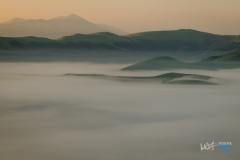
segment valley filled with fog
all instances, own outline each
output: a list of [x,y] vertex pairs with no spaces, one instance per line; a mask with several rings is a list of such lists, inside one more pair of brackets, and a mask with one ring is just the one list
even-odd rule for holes
[[[239,116],[240,110],[240,80],[239,69],[211,71],[193,70],[147,71],[119,71],[130,64],[104,64],[77,62],[26,63],[22,62],[14,63],[6,62],[0,64],[0,160],[25,160],[29,159],[36,160],[73,160],[77,159],[86,160],[160,160],[171,160],[175,159],[194,160],[210,159],[215,160],[239,160],[240,138]],[[218,85],[174,85],[157,83],[131,82],[123,82],[85,77],[63,76],[68,73],[85,74],[102,74],[118,76],[155,76],[169,72],[190,73],[210,76],[218,79]],[[200,144],[214,142],[232,142],[234,148],[225,153],[217,148],[212,152],[201,152]]]

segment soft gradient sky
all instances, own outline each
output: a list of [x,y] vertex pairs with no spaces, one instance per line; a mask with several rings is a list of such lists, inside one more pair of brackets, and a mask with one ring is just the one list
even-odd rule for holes
[[186,28],[221,34],[240,34],[240,0],[0,0],[0,22],[6,21],[12,18],[17,17],[31,19],[40,19],[38,18],[48,19],[59,16],[65,16],[74,13],[89,21],[96,23],[105,23],[109,25],[117,27],[130,33],[151,30],[168,30]]

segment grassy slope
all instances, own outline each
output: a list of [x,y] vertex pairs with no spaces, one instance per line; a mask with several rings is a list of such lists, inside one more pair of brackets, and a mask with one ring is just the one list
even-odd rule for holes
[[128,67],[121,69],[124,70],[151,70],[166,69],[183,68],[188,68],[193,64],[191,63],[187,63],[179,61],[173,58],[167,57],[157,57],[152,59],[143,61],[132,65]]
[[17,38],[13,37],[0,37],[0,48],[9,48],[11,47],[11,43],[9,42],[13,42],[11,41],[17,42],[21,44],[26,45],[30,44],[32,42],[36,42],[45,43],[54,42],[54,40],[49,39],[45,38],[35,37],[15,37]]
[[133,34],[127,35],[127,37],[134,38],[134,39],[138,39],[154,41],[164,41],[173,40],[185,42],[195,43],[200,44],[203,42],[204,38],[204,36],[208,35],[212,35],[212,34],[201,32],[193,30],[189,30],[183,29],[182,30],[166,31],[161,31],[145,32]]
[[77,34],[70,36],[61,37],[61,38],[55,40],[57,41],[65,43],[71,42],[74,43],[84,42],[93,43],[103,43],[112,44],[117,41],[121,41],[130,42],[132,41],[128,38],[123,36],[119,36],[108,32],[99,32],[101,33],[87,34]]
[[239,62],[240,64],[240,51],[236,51],[238,52],[229,53],[221,56],[213,56],[206,59],[201,60],[200,63],[203,62],[213,62],[211,63],[216,62]]
[[[163,31],[145,32],[127,35],[128,36],[119,36],[108,32],[104,32],[91,34],[77,34],[63,37],[53,40],[45,38],[31,37],[10,38],[4,37],[0,37],[0,49],[12,47],[10,41],[14,41],[26,46],[29,45],[31,48],[31,42],[40,43],[44,43],[47,45],[48,42],[50,47],[52,42],[59,45],[71,47],[71,43],[76,45],[80,43],[91,44],[91,47],[96,48],[100,44],[104,44],[102,48],[109,46],[113,46],[113,48],[135,50],[140,50],[145,49],[149,50],[153,49],[157,50],[162,49],[168,50],[170,49],[177,50],[183,48],[183,50],[192,49],[200,49],[209,46],[216,46],[215,44],[222,42],[223,39],[227,39],[227,42],[223,43],[240,43],[240,36],[223,36],[206,33],[193,30],[181,29],[183,30],[167,31]],[[81,47],[85,48],[83,44]],[[144,43],[148,41],[150,43]]]
[[224,55],[219,57],[219,58],[214,59],[212,62],[239,62],[240,64],[240,51],[236,52],[235,52],[227,54]]
[[56,39],[57,42],[64,44],[75,43],[73,44],[85,43],[85,44],[87,43],[92,45],[92,47],[96,46],[99,44],[104,44],[106,48],[106,46],[111,46],[111,47],[116,49],[125,50],[125,48],[118,46],[114,43],[119,42],[133,43],[132,42],[132,40],[130,38],[122,36],[120,36],[107,32],[99,32],[101,33],[87,34],[76,34],[71,36],[67,36]]
[[239,52],[235,52],[223,55],[224,56],[214,57],[209,57],[209,58],[196,63],[190,63],[182,62],[172,58],[168,57],[160,57],[148,60],[143,61],[124,68],[121,70],[152,70],[171,69],[205,69],[203,70],[213,69],[234,68],[239,68],[240,66],[240,52],[238,51]]
[[230,42],[235,42],[239,43],[240,41],[240,35],[236,35],[238,36],[229,36],[230,40]]

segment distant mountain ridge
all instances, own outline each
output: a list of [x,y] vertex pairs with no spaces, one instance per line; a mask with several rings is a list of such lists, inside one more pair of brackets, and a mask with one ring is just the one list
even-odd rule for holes
[[1,23],[0,24],[0,36],[9,37],[18,37],[33,36],[40,37],[53,38],[57,38],[78,33],[86,34],[100,32],[110,32],[121,35],[126,34],[125,32],[119,29],[106,25],[98,25],[88,21],[74,14],[65,17],[63,16],[58,17],[47,20],[41,19],[32,19],[28,20],[20,18],[15,18],[5,22]]
[[26,21],[26,19],[20,18],[13,18],[13,19],[6,21],[2,23],[0,23],[1,24],[7,24],[19,22]]
[[[0,37],[0,49],[8,50],[15,49],[36,49],[34,50],[43,49],[87,49],[94,50],[98,49],[105,50],[111,50],[134,51],[203,51],[201,52],[210,51],[235,51],[240,50],[240,36],[218,35],[187,29],[180,29],[182,30],[166,31],[161,31],[147,32],[132,34],[124,36],[120,36],[109,32],[103,32],[88,34],[76,34],[69,36],[64,36],[60,38],[55,39],[51,39],[34,37],[22,37],[16,38],[4,37]],[[60,17],[54,20],[58,21],[62,18]]]

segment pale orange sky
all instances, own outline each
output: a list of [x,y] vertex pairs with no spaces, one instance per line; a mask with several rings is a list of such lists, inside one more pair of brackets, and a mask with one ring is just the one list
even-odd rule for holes
[[48,19],[59,16],[65,16],[74,13],[91,22],[96,23],[104,23],[121,29],[130,33],[153,30],[169,30],[187,28],[219,34],[240,34],[240,0],[0,0],[0,22],[6,21],[12,18],[16,17],[30,19]]

